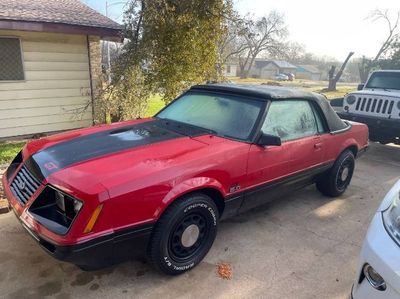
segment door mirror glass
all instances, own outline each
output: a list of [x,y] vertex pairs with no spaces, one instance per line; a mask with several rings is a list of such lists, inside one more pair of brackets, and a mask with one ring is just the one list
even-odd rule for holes
[[364,84],[358,84],[357,89],[358,90],[363,90],[364,86]]
[[277,136],[273,135],[266,134],[262,133],[257,142],[257,145],[264,146],[281,146],[281,138]]

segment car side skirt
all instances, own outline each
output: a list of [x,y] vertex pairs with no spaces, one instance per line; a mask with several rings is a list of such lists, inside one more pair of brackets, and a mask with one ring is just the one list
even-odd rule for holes
[[286,195],[294,191],[315,183],[318,177],[333,166],[334,162],[333,161],[306,170],[286,177],[251,188],[227,197],[225,203],[225,210],[222,219],[225,219],[239,213],[241,213]]

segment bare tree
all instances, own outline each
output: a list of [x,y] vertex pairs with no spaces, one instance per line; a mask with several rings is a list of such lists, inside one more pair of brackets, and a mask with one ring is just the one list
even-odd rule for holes
[[247,45],[246,51],[241,52],[239,56],[239,63],[241,78],[245,78],[248,77],[250,70],[253,65],[256,58],[260,53],[265,52],[274,55],[282,50],[283,43],[288,33],[283,15],[273,10],[270,14],[255,21],[248,21],[246,30],[244,32],[243,36]]
[[[283,55],[280,55],[276,57],[278,58],[282,58],[287,60],[293,63],[297,63],[301,61],[302,59],[306,54],[306,50],[304,45],[297,42],[288,42],[284,47],[284,51]],[[282,53],[277,53],[280,54]]]
[[364,58],[362,62],[359,67],[360,77],[362,82],[365,82],[372,68],[378,65],[379,59],[381,59],[398,39],[400,36],[399,28],[400,16],[400,11],[398,11],[396,16],[392,19],[389,15],[389,11],[376,9],[366,18],[372,20],[372,22],[383,21],[386,23],[388,31],[387,32],[387,36],[374,58],[372,60]]
[[327,91],[335,91],[337,83],[342,75],[345,68],[348,62],[352,56],[353,56],[354,52],[350,52],[345,60],[342,65],[339,71],[335,74],[336,66],[332,65],[330,70],[329,71],[328,75],[329,79],[329,85]]
[[225,19],[226,33],[222,37],[218,44],[218,59],[217,70],[220,75],[222,74],[222,67],[231,59],[240,56],[244,51],[248,50],[248,46],[246,40],[244,36],[247,32],[247,23],[246,18],[242,18],[238,15]]

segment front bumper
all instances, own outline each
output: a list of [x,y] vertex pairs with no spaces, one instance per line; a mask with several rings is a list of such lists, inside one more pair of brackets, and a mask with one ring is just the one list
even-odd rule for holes
[[121,262],[133,257],[144,256],[151,233],[153,225],[144,225],[131,229],[127,229],[100,237],[78,244],[63,246],[53,243],[38,235],[30,229],[21,221],[22,225],[25,229],[38,243],[48,254],[59,260],[72,263],[88,270],[94,270],[109,266],[113,264]]
[[41,225],[32,226],[25,221],[34,222],[27,214],[19,203],[14,197],[9,187],[7,177],[7,173],[5,173],[2,180],[6,196],[10,206],[23,227],[36,242],[50,255],[59,260],[75,264],[85,269],[97,269],[117,263],[133,257],[143,256],[146,251],[151,232],[153,227],[153,223],[140,225],[106,234],[83,242],[69,245],[63,244],[59,244],[43,235],[34,228]]
[[395,142],[400,142],[400,140],[395,138],[400,138],[400,120],[396,119],[392,119],[367,116],[344,112],[337,112],[340,118],[347,120],[352,121],[363,123],[367,125],[369,129],[370,137],[371,140],[376,141],[385,140]]
[[[354,299],[400,299],[400,248],[387,233],[384,227],[381,212],[375,213],[375,215],[371,223],[361,251],[359,265],[355,282],[353,286],[352,295]],[[365,277],[363,277],[362,270],[365,264],[369,263],[384,279],[387,287],[385,291],[378,291],[371,286]]]

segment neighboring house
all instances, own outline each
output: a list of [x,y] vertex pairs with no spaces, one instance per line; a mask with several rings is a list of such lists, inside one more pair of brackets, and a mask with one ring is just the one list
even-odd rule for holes
[[121,26],[85,5],[77,0],[17,0],[0,0],[0,138],[64,130],[88,126],[92,125],[95,120],[95,108],[93,102],[100,79],[101,73],[101,61],[100,40],[121,41]]
[[318,81],[321,80],[322,74],[322,73],[316,66],[310,65],[298,65],[297,68],[296,74],[296,78],[301,79],[306,79]]
[[256,59],[249,73],[250,77],[269,79],[273,79],[275,75],[282,74],[286,74],[290,73],[295,74],[297,67],[286,61],[274,60]]
[[223,71],[223,75],[227,77],[233,77],[238,76],[239,68],[239,64],[237,60],[230,60],[225,63]]

